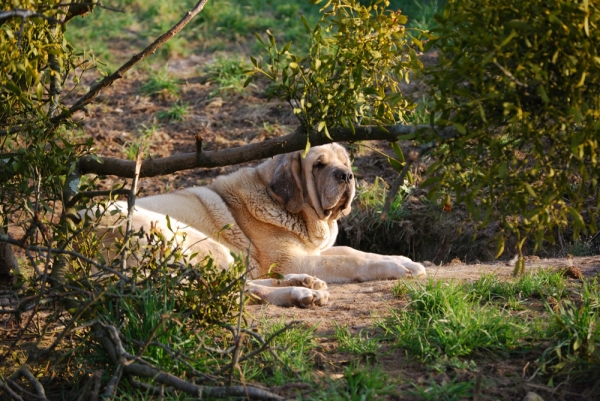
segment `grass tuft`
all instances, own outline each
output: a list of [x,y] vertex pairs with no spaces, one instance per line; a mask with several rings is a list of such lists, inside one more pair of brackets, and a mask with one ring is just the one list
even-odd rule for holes
[[355,354],[367,356],[374,356],[380,347],[379,340],[376,338],[369,338],[368,334],[363,335],[362,331],[355,336],[354,337],[347,326],[340,326],[336,324],[335,327],[335,337],[338,343],[338,351],[345,352],[349,352]]
[[398,294],[404,293],[410,300],[408,307],[403,310],[392,310],[392,316],[379,325],[394,338],[396,346],[408,349],[413,355],[424,361],[434,361],[442,357],[469,356],[476,352],[486,352],[494,354],[506,353],[518,346],[522,338],[531,333],[531,327],[504,311],[499,311],[491,305],[481,304],[470,295],[461,284],[454,282],[445,282],[429,280],[426,284],[400,282],[394,292]]
[[556,308],[547,307],[552,317],[552,322],[549,327],[547,337],[552,339],[552,344],[543,353],[538,361],[542,372],[554,375],[559,374],[583,377],[589,379],[600,380],[600,374],[597,369],[600,364],[600,287],[597,279],[590,281],[584,281],[578,299],[565,301]]
[[166,66],[165,68],[155,72],[151,69],[150,76],[144,85],[140,88],[140,92],[145,95],[151,96],[156,95],[166,95],[175,96],[179,94],[180,88],[176,79],[168,74]]
[[183,121],[184,117],[188,114],[189,108],[188,104],[183,102],[178,101],[174,103],[170,109],[166,110],[159,111],[156,116],[159,120],[168,121]]

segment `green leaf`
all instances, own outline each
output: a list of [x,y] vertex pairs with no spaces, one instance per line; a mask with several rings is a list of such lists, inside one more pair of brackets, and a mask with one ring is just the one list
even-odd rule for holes
[[406,134],[397,136],[397,139],[400,140],[411,140],[416,138],[416,133],[408,133],[410,134]]
[[450,122],[457,130],[460,134],[464,135],[466,134],[466,130],[465,126],[459,123],[454,122]]
[[172,233],[173,231],[171,227],[171,221],[169,215],[164,216],[166,217],[166,223],[168,228]]
[[503,236],[501,236],[497,243],[497,252],[494,258],[495,259],[496,259],[502,255],[505,249],[505,237]]
[[549,103],[550,100],[542,84],[537,87],[537,91],[544,103]]
[[573,216],[575,225],[580,228],[584,230],[585,230],[585,223],[583,218],[579,211],[573,207],[567,205],[567,209],[569,213]]
[[305,28],[307,33],[310,34],[312,30],[311,29],[309,25],[307,20],[304,15],[301,15],[301,20]]
[[333,141],[333,140],[330,135],[328,129],[326,125],[324,127],[324,132],[326,137],[331,140]]
[[403,169],[403,164],[400,163],[396,160],[392,158],[388,158],[388,162],[396,172],[400,173]]
[[537,195],[533,188],[529,183],[525,182],[524,181],[523,186],[527,192],[528,192],[531,197],[536,198],[537,198]]
[[307,137],[307,140],[305,148],[302,154],[302,158],[305,158],[308,153],[310,150],[311,145]]
[[398,160],[403,163],[405,162],[405,158],[403,153],[402,150],[397,142],[392,142],[391,145],[396,155]]

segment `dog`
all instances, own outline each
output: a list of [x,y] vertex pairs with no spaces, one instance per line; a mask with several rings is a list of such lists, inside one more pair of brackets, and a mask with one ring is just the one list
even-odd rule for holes
[[[307,307],[325,305],[328,301],[327,283],[342,283],[427,276],[424,266],[404,256],[388,256],[362,252],[345,246],[334,246],[338,230],[337,219],[349,214],[355,193],[355,182],[348,154],[344,148],[336,143],[313,147],[303,158],[301,152],[278,155],[255,167],[245,167],[231,174],[218,177],[210,186],[189,188],[163,194],[136,199],[133,226],[145,230],[156,229],[173,232],[182,231],[186,234],[179,245],[191,253],[198,253],[198,259],[210,254],[222,269],[227,269],[233,261],[232,253],[248,255],[250,276],[256,280],[250,281],[247,291],[274,305]],[[127,209],[126,202],[118,202],[111,206],[123,215]],[[267,278],[270,271],[280,273],[282,278],[275,279]]]

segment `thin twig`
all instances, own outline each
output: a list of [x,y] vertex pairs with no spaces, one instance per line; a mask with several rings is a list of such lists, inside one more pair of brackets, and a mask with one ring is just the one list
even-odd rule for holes
[[127,265],[127,261],[129,250],[129,244],[132,230],[134,209],[141,166],[142,158],[142,153],[139,148],[136,157],[136,165],[131,189],[128,195],[128,209],[126,221],[126,229],[123,241],[122,256],[122,271],[126,271]]
[[117,189],[111,190],[85,191],[78,192],[75,196],[73,196],[69,202],[68,207],[73,206],[79,201],[83,198],[91,198],[99,196],[123,195],[128,195],[131,191],[122,187]]
[[0,234],[0,241],[15,245],[20,247],[26,251],[47,252],[54,254],[62,254],[75,257],[100,269],[115,275],[125,282],[129,283],[132,280],[120,272],[85,256],[77,252],[64,249],[58,249],[41,246],[23,246],[22,242],[14,239],[6,234]]
[[496,67],[500,69],[506,76],[518,85],[526,88],[529,86],[526,84],[521,82],[511,73],[502,66],[495,60],[493,62]]
[[1,377],[0,378],[0,389],[4,390],[14,401],[23,401],[23,398],[17,394],[3,381]]
[[36,355],[30,355],[28,359],[42,359],[51,353],[54,349],[64,338],[73,328],[73,327],[79,320],[85,311],[93,304],[102,297],[106,290],[96,296],[96,297],[89,300],[77,310],[60,334],[51,345],[47,348],[42,350]]
[[201,398],[247,397],[253,399],[281,401],[285,399],[270,392],[255,387],[245,386],[221,387],[202,386],[191,383],[171,374],[162,371],[148,364],[143,364],[135,363],[131,360],[136,360],[136,357],[126,352],[121,342],[118,330],[114,326],[106,324],[98,323],[99,334],[103,340],[102,342],[114,363],[118,362],[123,365],[124,373],[133,376],[151,378],[157,383],[168,386],[196,397]]
[[113,375],[107,385],[104,392],[104,398],[110,399],[110,398],[114,397],[119,382],[122,376],[123,369],[123,365],[119,364],[118,364]]

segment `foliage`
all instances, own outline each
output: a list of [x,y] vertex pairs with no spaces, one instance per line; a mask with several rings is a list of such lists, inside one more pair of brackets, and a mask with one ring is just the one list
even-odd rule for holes
[[216,57],[214,63],[208,67],[208,75],[215,81],[218,86],[216,90],[211,93],[211,96],[221,95],[225,96],[229,93],[239,94],[244,92],[245,88],[244,85],[245,77],[244,72],[248,67],[244,61],[222,57]]
[[[518,0],[499,2],[484,0],[450,0],[437,20],[439,27],[431,31],[426,49],[439,49],[439,62],[425,71],[436,105],[430,121],[440,126],[452,126],[458,133],[450,138],[424,133],[413,137],[422,141],[439,140],[441,144],[434,153],[436,159],[428,171],[432,197],[452,193],[457,203],[464,202],[475,221],[484,226],[494,220],[501,220],[505,234],[512,233],[518,237],[519,253],[526,236],[535,236],[538,247],[544,240],[553,241],[549,229],[573,224],[576,238],[580,232],[594,233],[599,209],[598,182],[600,171],[598,167],[600,100],[600,28],[600,6],[597,2],[556,0],[522,2]],[[498,256],[504,249],[503,236],[499,243]],[[522,258],[516,269],[523,270]]]
[[[0,38],[0,132],[0,180],[2,187],[0,194],[0,224],[6,225],[11,224],[20,226],[33,243],[56,244],[66,235],[57,218],[60,213],[60,204],[64,201],[63,190],[66,178],[74,169],[78,157],[88,152],[92,140],[75,142],[69,133],[73,126],[71,120],[66,119],[61,127],[56,125],[50,119],[62,110],[62,100],[69,92],[63,88],[70,81],[73,86],[79,83],[81,74],[95,66],[95,59],[86,55],[77,55],[64,37],[61,21],[68,16],[53,0],[3,2],[2,10],[18,9],[33,14],[25,18],[15,17],[1,21]],[[24,127],[23,132],[15,131],[12,127]],[[35,258],[42,265],[47,262]]]
[[600,362],[600,289],[597,279],[593,281],[584,281],[578,301],[567,301],[559,305],[556,310],[551,310],[553,319],[549,331],[549,336],[552,340],[553,344],[546,349],[538,361],[543,372],[553,375],[566,374],[587,378],[593,377],[598,378],[597,368]]
[[304,18],[310,45],[307,55],[294,54],[291,49],[291,42],[279,48],[274,36],[267,30],[268,41],[258,38],[269,54],[266,60],[251,58],[254,66],[248,82],[258,74],[265,76],[272,82],[270,94],[290,103],[306,130],[314,129],[329,137],[328,130],[334,127],[345,127],[353,130],[355,124],[370,124],[383,125],[404,121],[404,112],[412,107],[400,93],[400,82],[409,80],[409,68],[416,69],[421,67],[414,48],[421,43],[407,32],[404,25],[408,19],[399,11],[393,12],[386,9],[389,1],[377,0],[367,7],[354,0],[336,0],[328,2],[322,9],[323,16],[313,29]]
[[158,112],[156,116],[159,120],[176,121],[183,121],[184,117],[188,114],[188,104],[180,101],[176,101],[168,110],[163,110]]

